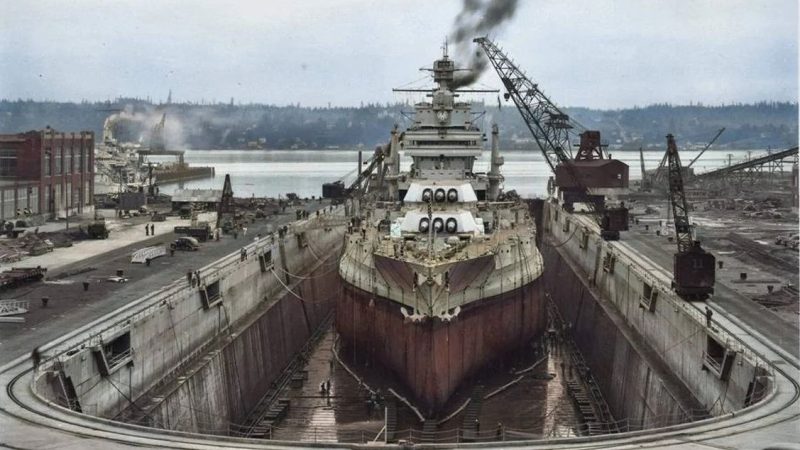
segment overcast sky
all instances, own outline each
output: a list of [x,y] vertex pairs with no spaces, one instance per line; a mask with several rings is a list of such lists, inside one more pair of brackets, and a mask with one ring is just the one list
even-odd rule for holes
[[[202,1],[0,0],[0,97],[63,100],[108,100],[122,95],[164,99],[171,88],[174,101],[228,101],[325,106],[406,100],[390,90],[423,77],[418,68],[429,65],[440,53],[441,44],[461,7],[461,0],[302,0]],[[792,0],[522,0],[514,17],[492,36],[555,102],[565,106],[617,108],[663,102],[686,105],[691,101],[712,104],[766,100],[798,101],[798,1]],[[500,87],[495,72],[485,72],[480,81],[483,86]]]

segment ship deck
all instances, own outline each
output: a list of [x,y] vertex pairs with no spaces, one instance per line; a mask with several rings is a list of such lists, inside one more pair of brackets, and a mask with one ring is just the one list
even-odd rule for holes
[[[423,251],[404,252],[404,258],[411,262],[419,264],[434,264],[438,262],[457,259],[477,258],[495,252],[498,246],[519,236],[524,236],[528,235],[527,231],[520,232],[520,230],[508,228],[496,230],[488,235],[488,239],[474,239],[462,248],[442,249],[443,243],[437,242],[434,249],[433,258],[429,257],[427,250]],[[383,256],[398,257],[398,249],[392,240],[385,240],[381,237],[387,235],[372,227],[365,232],[368,240],[375,243],[375,253]]]

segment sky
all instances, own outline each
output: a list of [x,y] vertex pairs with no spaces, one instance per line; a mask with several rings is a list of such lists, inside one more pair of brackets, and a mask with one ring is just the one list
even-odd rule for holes
[[[0,98],[70,101],[106,101],[122,96],[164,100],[171,89],[174,101],[210,101],[315,106],[356,106],[361,103],[406,101],[408,96],[391,92],[395,86],[425,86],[423,68],[440,55],[443,40],[452,32],[455,17],[462,8],[462,0],[233,0],[221,1],[199,0],[0,0]],[[552,100],[561,105],[612,109],[660,103],[684,104],[695,103],[714,104],[762,101],[798,101],[798,0],[520,0],[514,17],[490,35]],[[483,73],[476,86],[500,88],[498,76],[491,69]]]

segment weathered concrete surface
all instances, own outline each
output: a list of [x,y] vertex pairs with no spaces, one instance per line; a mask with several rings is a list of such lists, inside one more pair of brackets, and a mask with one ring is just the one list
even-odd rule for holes
[[[140,264],[130,264],[130,253],[142,247],[167,243],[178,236],[173,233],[162,234],[155,237],[147,237],[141,228],[135,227],[140,239],[133,244],[106,250],[87,256],[77,245],[68,248],[58,249],[77,261],[60,267],[48,265],[47,277],[56,280],[22,286],[4,293],[5,298],[29,299],[31,308],[25,316],[27,322],[20,324],[4,324],[0,329],[0,362],[9,361],[18,356],[29,355],[33,348],[56,340],[78,325],[87,323],[139,299],[145,293],[167,285],[186,274],[214,261],[218,260],[252,242],[252,237],[260,233],[264,236],[269,228],[275,229],[288,223],[296,216],[291,209],[288,214],[268,217],[250,225],[248,237],[223,236],[220,241],[207,242],[202,244],[199,252],[176,252],[174,257],[164,257],[154,260],[150,267]],[[108,283],[106,278],[115,274],[117,269],[123,269],[128,283]],[[39,298],[46,295],[51,297],[47,308],[39,307]],[[88,292],[83,292],[82,281],[89,281],[91,286]],[[324,207],[328,205],[314,203],[305,206],[310,209]]]
[[[290,361],[309,339],[312,331],[319,327],[333,306],[335,299],[328,287],[336,284],[336,274],[329,266],[321,265],[315,270],[305,274],[310,277],[292,286],[292,290],[303,297],[302,301],[290,294],[269,302],[265,310],[257,310],[234,326],[228,336],[223,336],[222,349],[216,348],[201,358],[196,367],[175,375],[179,377],[166,391],[156,390],[162,400],[150,407],[146,423],[163,428],[211,434],[227,434],[234,424],[243,424],[247,416],[274,380],[279,376]],[[127,412],[140,416],[138,408],[130,407]]]
[[[264,238],[248,245],[242,250],[199,270],[191,282],[183,279],[145,297],[136,311],[98,329],[87,339],[48,353],[56,355],[56,361],[44,363],[45,375],[38,381],[38,386],[51,386],[56,395],[48,399],[66,405],[67,390],[59,388],[56,377],[59,373],[71,381],[83,411],[101,417],[115,417],[143,394],[172,377],[179,376],[183,367],[192,359],[206,356],[204,349],[218,339],[232,339],[235,345],[222,349],[215,372],[201,372],[198,379],[189,379],[193,394],[169,398],[163,414],[145,414],[152,425],[189,431],[228,430],[228,424],[247,412],[266,390],[265,375],[279,371],[326,314],[333,300],[332,296],[313,297],[322,292],[323,286],[311,279],[305,280],[299,291],[289,294],[280,278],[287,273],[297,277],[314,276],[308,269],[317,267],[332,273],[343,231],[334,229],[320,228],[307,231],[308,246],[300,248],[294,234],[278,239]],[[98,347],[106,344],[122,333],[130,333],[131,361],[114,369],[110,375],[104,376],[96,361]],[[279,303],[274,312],[267,310],[268,336],[263,343],[279,344],[270,349],[260,346],[262,328],[258,321],[253,329],[236,327],[236,323],[253,320],[251,315],[262,303],[284,298],[292,297]],[[204,307],[203,287],[218,285],[220,300],[215,306]],[[264,271],[258,256],[269,254],[271,267]],[[313,254],[314,246],[320,254],[329,255],[327,266]],[[148,407],[152,408],[164,401],[163,397],[151,401]],[[219,420],[195,415],[210,412]],[[280,251],[289,255],[279,259]]]
[[[617,417],[664,425],[681,422],[707,411],[714,416],[744,408],[749,386],[761,372],[756,367],[767,367],[767,361],[749,351],[719,326],[709,326],[699,305],[683,301],[670,288],[671,275],[665,274],[651,261],[626,247],[623,242],[605,242],[596,231],[596,225],[589,217],[567,214],[551,203],[545,207],[545,229],[552,242],[543,246],[559,269],[547,273],[568,273],[580,278],[571,281],[553,280],[554,298],[566,320],[573,321],[579,346],[601,382],[606,384],[603,391]],[[705,369],[703,360],[707,347],[707,336],[727,345],[728,350],[737,352],[728,380],[724,380]],[[642,301],[645,289],[658,293],[651,309],[644,307]],[[641,341],[636,349],[625,343],[627,337]],[[609,257],[615,260],[610,270],[603,264]],[[619,334],[625,329],[629,330],[629,337]],[[554,257],[554,251],[562,256],[561,260]],[[562,261],[567,261],[570,270],[563,266]],[[598,301],[585,301],[593,297]]]
[[565,320],[571,324],[571,333],[598,382],[613,414],[623,428],[638,429],[677,424],[706,416],[706,410],[683,384],[669,369],[663,359],[647,345],[642,336],[625,323],[620,315],[583,276],[574,272],[577,268],[568,261],[553,244],[553,240],[545,239],[543,247],[543,253],[548,269],[544,280],[547,291],[551,295]]

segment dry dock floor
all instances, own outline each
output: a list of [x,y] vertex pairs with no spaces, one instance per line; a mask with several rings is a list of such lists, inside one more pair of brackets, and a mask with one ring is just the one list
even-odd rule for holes
[[[383,442],[383,431],[389,401],[396,405],[397,422],[391,426],[391,441],[423,442],[500,441],[513,436],[518,440],[520,434],[544,438],[578,436],[581,423],[580,415],[567,389],[567,381],[582,382],[578,371],[572,369],[565,344],[554,342],[546,356],[538,356],[530,345],[522,349],[504,361],[475,377],[455,394],[440,416],[425,419],[436,425],[426,427],[411,407],[396,399],[390,389],[405,397],[410,398],[405,388],[383,367],[355,360],[351,350],[337,348],[335,331],[330,327],[310,355],[296,384],[285,386],[276,398],[291,403],[286,416],[272,427],[272,439],[305,442],[329,442],[352,443]],[[472,395],[475,384],[480,384],[483,398],[478,407],[459,408]],[[478,418],[480,433],[478,439],[473,438],[472,421],[465,424],[465,418],[471,411]],[[519,371],[538,362],[537,366],[520,377]],[[380,400],[375,404],[370,391],[376,391]],[[329,391],[323,390],[322,385],[330,386]],[[333,354],[338,353],[341,364]]]

